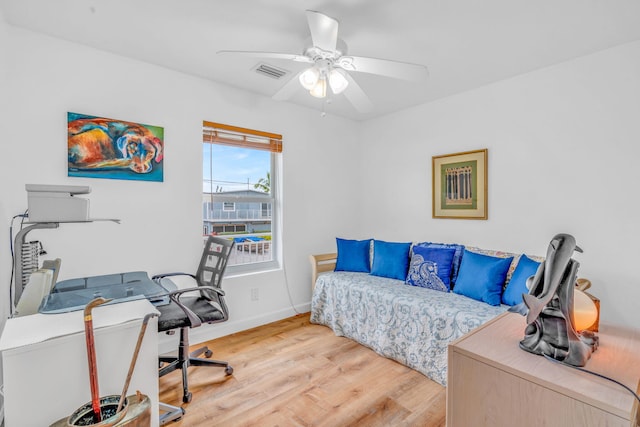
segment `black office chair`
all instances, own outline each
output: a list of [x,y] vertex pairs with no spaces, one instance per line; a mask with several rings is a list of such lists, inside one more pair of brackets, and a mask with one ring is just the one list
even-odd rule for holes
[[214,323],[226,321],[228,317],[228,310],[224,300],[225,293],[221,288],[221,282],[234,241],[210,236],[206,243],[198,269],[195,275],[184,273],[172,273],[156,275],[151,278],[169,290],[178,288],[169,280],[162,280],[172,276],[190,276],[197,282],[197,286],[184,289],[173,290],[169,293],[170,301],[169,305],[161,305],[156,307],[161,313],[158,320],[158,331],[165,332],[180,328],[180,339],[177,357],[160,357],[159,377],[165,375],[177,369],[182,369],[183,395],[183,402],[187,403],[191,401],[192,395],[188,388],[187,369],[190,365],[197,366],[205,366],[224,367],[226,375],[232,375],[233,369],[227,362],[200,358],[196,357],[204,353],[205,357],[210,358],[213,353],[206,346],[189,353],[188,329],[200,326],[203,323]]

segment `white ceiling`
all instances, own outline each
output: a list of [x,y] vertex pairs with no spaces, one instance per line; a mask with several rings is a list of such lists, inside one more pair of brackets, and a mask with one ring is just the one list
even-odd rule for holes
[[[261,61],[257,59],[215,55],[218,50],[241,50],[301,53],[309,33],[305,13],[306,9],[318,10],[340,21],[339,36],[347,42],[349,54],[424,64],[431,74],[425,82],[415,83],[359,73],[352,74],[375,105],[372,113],[360,114],[340,95],[334,96],[325,107],[327,113],[360,120],[373,118],[411,106],[441,98],[617,45],[640,39],[640,0],[230,0],[0,0],[0,7],[7,22],[14,25],[269,96],[274,95],[287,79],[276,80],[254,73],[253,68]],[[322,102],[301,89],[288,101],[321,110]],[[304,68],[305,64],[269,59],[268,64],[291,71],[291,77]]]

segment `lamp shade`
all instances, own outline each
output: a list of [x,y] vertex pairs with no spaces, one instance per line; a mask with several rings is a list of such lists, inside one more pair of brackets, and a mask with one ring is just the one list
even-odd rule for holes
[[310,90],[310,94],[315,97],[318,98],[322,98],[326,97],[327,83],[327,82],[323,75],[317,82],[314,87]]
[[347,87],[349,83],[345,76],[344,77],[343,71],[333,68],[329,75],[329,84],[333,93],[338,94],[344,91]]
[[320,71],[315,67],[310,67],[301,74],[300,73],[299,80],[300,84],[307,90],[313,90],[317,83],[319,79],[320,75]]
[[586,294],[578,289],[574,289],[574,303],[572,321],[575,331],[581,331],[586,330],[592,327],[598,318],[598,310],[593,300]]

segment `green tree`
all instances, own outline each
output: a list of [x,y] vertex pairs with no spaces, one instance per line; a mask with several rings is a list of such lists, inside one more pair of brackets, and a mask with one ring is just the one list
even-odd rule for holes
[[270,172],[267,172],[266,177],[267,178],[260,178],[256,184],[254,184],[254,189],[262,191],[266,193],[270,193],[270,185],[271,187],[270,178]]

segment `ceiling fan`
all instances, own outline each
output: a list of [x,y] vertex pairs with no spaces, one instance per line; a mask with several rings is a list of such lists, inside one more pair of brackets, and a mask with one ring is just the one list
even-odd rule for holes
[[428,70],[424,65],[381,59],[348,55],[346,42],[338,38],[339,21],[317,11],[307,10],[306,14],[311,35],[311,40],[304,49],[302,54],[295,54],[271,52],[241,51],[222,50],[216,53],[266,58],[290,60],[303,63],[311,64],[311,66],[300,72],[283,86],[272,98],[279,100],[286,100],[298,89],[300,84],[314,96],[320,98],[326,97],[328,88],[335,94],[343,93],[348,100],[359,112],[366,113],[373,109],[373,103],[349,73],[358,72],[384,76],[398,79],[419,81],[425,79],[428,75]]

